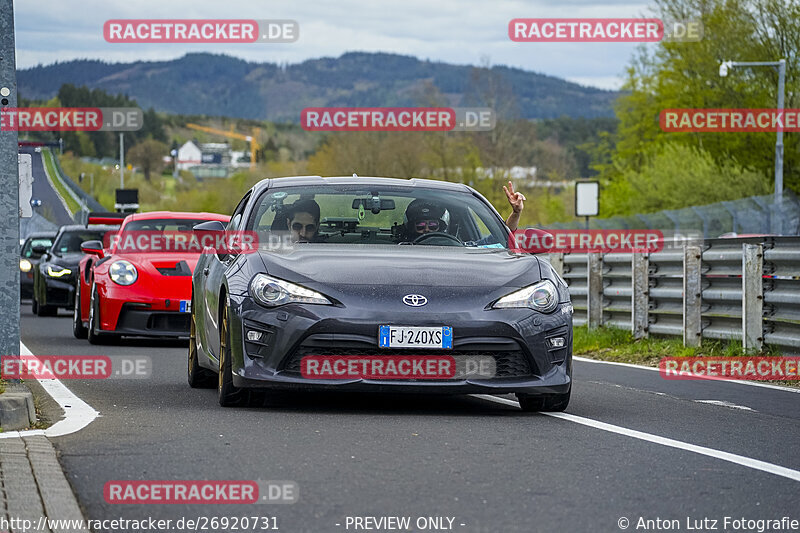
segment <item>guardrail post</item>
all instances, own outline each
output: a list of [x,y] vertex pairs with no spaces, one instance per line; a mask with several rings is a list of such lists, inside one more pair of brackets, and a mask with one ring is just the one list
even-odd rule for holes
[[549,253],[549,261],[553,269],[559,276],[563,278],[564,262],[564,253]]
[[631,322],[632,332],[635,339],[639,339],[649,337],[649,256],[645,253],[632,253],[632,291],[631,314]]
[[602,259],[600,253],[587,253],[587,320],[589,329],[596,328],[602,324],[603,312],[603,287],[602,264]]
[[762,244],[743,244],[742,277],[742,338],[744,350],[761,350],[763,346],[763,250]]
[[683,275],[683,346],[697,347],[701,345],[702,335],[702,312],[701,305],[702,301],[701,286],[701,267],[702,253],[700,247],[694,246],[684,246]]

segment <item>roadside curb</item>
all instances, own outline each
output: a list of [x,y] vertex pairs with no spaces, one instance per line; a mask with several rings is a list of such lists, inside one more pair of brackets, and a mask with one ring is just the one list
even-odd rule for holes
[[[0,501],[0,510],[11,519],[29,520],[37,531],[57,533],[68,533],[89,530],[74,525],[84,523],[84,518],[74,494],[63,472],[52,443],[41,434],[4,440],[0,449],[0,474],[2,478],[2,493],[3,497]],[[47,527],[45,518],[62,522],[61,527]]]
[[0,395],[0,426],[6,431],[10,431],[24,429],[29,427],[36,423],[36,415],[32,392],[24,385],[18,384],[6,385],[6,391]]

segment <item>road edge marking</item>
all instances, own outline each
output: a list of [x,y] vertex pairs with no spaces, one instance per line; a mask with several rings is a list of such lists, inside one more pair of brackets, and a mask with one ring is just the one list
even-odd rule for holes
[[[718,459],[800,482],[800,471],[790,469],[786,467],[739,455],[656,435],[635,430],[567,413],[549,412],[543,412],[539,414],[568,421],[609,432],[665,446],[683,450]],[[473,397],[507,405],[519,407],[519,402],[490,395],[472,394]]]
[[[718,381],[735,384],[753,386],[795,393],[800,393],[800,387],[796,388],[778,385],[768,384],[745,380],[735,380],[712,376],[705,376],[696,380]],[[658,372],[660,368],[634,364],[600,360],[582,357],[573,355],[574,360],[599,364],[605,364],[654,371]]]
[[[64,411],[64,417],[45,430],[36,430],[14,431],[0,434],[0,439],[41,435],[48,437],[59,437],[74,433],[86,427],[99,416],[98,412],[71,391],[59,379],[36,379],[42,387]],[[20,343],[20,354],[31,357],[36,357],[21,340]]]

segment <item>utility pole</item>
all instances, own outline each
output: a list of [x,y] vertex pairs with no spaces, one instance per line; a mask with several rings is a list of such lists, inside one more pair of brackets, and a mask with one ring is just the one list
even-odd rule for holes
[[119,135],[120,141],[120,189],[124,189],[124,141],[123,134],[121,131]]
[[[783,162],[784,156],[783,133],[782,128],[778,128],[775,149],[775,162],[774,181],[775,185],[774,196],[774,207],[771,219],[771,232],[782,236],[782,222],[783,214],[782,210],[783,196]],[[778,68],[778,82],[777,109],[782,122],[784,118],[783,114],[786,70],[786,60],[782,58],[777,61],[744,62],[732,61],[722,61],[718,72],[721,77],[726,77],[730,68],[737,67],[760,67],[764,66]]]
[[[19,188],[18,133],[13,129],[9,131],[0,131],[0,189],[3,193],[0,197],[0,333],[0,357],[20,354],[20,307],[19,296],[20,278],[19,261],[20,257],[19,238]],[[10,108],[17,108],[17,92],[13,0],[0,0],[0,113],[4,113]]]

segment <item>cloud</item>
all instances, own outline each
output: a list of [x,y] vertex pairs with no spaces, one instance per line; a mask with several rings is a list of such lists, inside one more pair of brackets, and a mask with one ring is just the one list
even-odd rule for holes
[[[610,87],[622,72],[635,46],[617,43],[514,43],[507,38],[507,26],[510,19],[524,17],[635,17],[647,14],[647,3],[630,0],[542,0],[535,2],[516,0],[384,0],[378,1],[354,0],[293,2],[233,0],[223,2],[204,0],[140,0],[134,3],[110,3],[105,0],[44,0],[37,2],[21,2],[16,5],[17,63],[19,68],[80,58],[94,58],[110,61],[169,60],[196,51],[223,53],[251,61],[296,63],[317,57],[336,57],[348,51],[391,52],[458,64],[479,64],[484,57],[489,57],[492,64],[503,64],[560,77]],[[172,44],[113,44],[103,41],[102,24],[109,19],[174,19],[210,18],[293,19],[300,24],[300,40],[290,44],[194,45]]]

